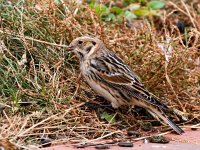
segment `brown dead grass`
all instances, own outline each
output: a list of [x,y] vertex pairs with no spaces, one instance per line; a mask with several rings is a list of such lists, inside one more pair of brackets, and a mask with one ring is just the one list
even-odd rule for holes
[[[85,102],[91,101],[91,98],[86,96],[85,91],[91,92],[90,88],[82,80],[80,90],[74,94],[77,86],[76,79],[78,76],[78,63],[74,57],[66,52],[64,47],[73,39],[79,36],[87,34],[95,35],[102,39],[108,48],[118,53],[139,75],[148,89],[156,95],[161,98],[162,102],[167,104],[182,116],[188,118],[188,123],[198,123],[200,118],[200,100],[199,96],[200,74],[200,41],[199,18],[192,7],[184,3],[178,4],[169,2],[167,6],[171,9],[166,9],[163,14],[154,25],[150,24],[147,20],[133,20],[132,23],[125,21],[121,23],[106,22],[102,22],[98,16],[84,2],[81,6],[73,2],[68,2],[58,5],[51,1],[39,1],[34,4],[29,1],[23,4],[23,8],[15,2],[10,2],[12,7],[10,9],[8,3],[3,4],[4,8],[1,15],[1,19],[0,40],[1,40],[0,51],[1,97],[0,102],[7,107],[3,110],[0,110],[0,138],[8,138],[20,148],[35,149],[40,146],[39,138],[46,137],[53,139],[52,144],[86,142],[106,138],[119,138],[125,135],[127,129],[140,129],[141,124],[140,117],[134,114],[132,110],[125,108],[117,112],[116,122],[112,124],[100,119],[99,113],[84,106]],[[174,24],[174,16],[178,18],[177,12],[183,16],[188,22],[188,28],[185,34],[180,34],[177,28]],[[160,45],[167,50],[170,46],[173,50],[169,63],[165,60],[165,54],[158,45]],[[105,111],[115,114],[114,110],[101,109],[100,112]],[[97,99],[95,103],[103,103],[105,102]],[[28,104],[22,106],[21,102],[28,102]],[[180,120],[174,114],[175,120]],[[170,13],[176,10],[176,14]]]

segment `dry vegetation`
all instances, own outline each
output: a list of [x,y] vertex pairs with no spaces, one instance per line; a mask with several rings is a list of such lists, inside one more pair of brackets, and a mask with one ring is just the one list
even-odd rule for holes
[[[124,137],[127,130],[136,130],[140,131],[145,135],[158,132],[161,128],[156,127],[149,132],[144,132],[141,127],[143,122],[152,122],[152,118],[142,113],[139,115],[134,109],[125,108],[117,110],[113,110],[108,108],[96,108],[92,109],[85,106],[85,102],[89,101],[95,105],[100,104],[104,104],[107,102],[96,96],[82,80],[80,90],[75,94],[77,84],[76,80],[79,74],[78,65],[76,58],[65,50],[65,45],[68,45],[71,40],[79,36],[87,34],[95,35],[104,41],[107,47],[118,53],[139,75],[148,89],[161,98],[162,102],[167,104],[177,112],[182,117],[172,116],[176,122],[183,123],[184,118],[188,119],[184,124],[199,123],[200,121],[200,22],[200,16],[197,15],[197,10],[200,6],[196,3],[172,2],[168,2],[160,17],[150,17],[150,19],[126,21],[125,19],[121,22],[109,22],[101,21],[99,16],[85,3],[81,4],[66,1],[66,2],[58,4],[52,1],[12,1],[2,0],[0,3],[1,14],[0,19],[0,138],[7,138],[20,147],[29,148],[29,149],[39,147],[41,143],[39,139],[48,137],[53,140],[54,144],[88,141],[93,139],[116,138]],[[115,121],[110,123],[100,117],[104,111],[115,116]],[[183,20],[187,27],[184,33],[180,33],[176,25],[178,20]],[[170,55],[169,63],[165,60],[168,55]],[[166,51],[172,50],[171,54]]]

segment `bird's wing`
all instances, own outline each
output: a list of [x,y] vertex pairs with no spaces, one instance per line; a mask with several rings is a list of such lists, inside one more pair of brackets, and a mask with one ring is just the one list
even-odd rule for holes
[[128,94],[130,96],[128,97],[133,97],[138,99],[143,100],[148,103],[156,106],[164,110],[169,109],[164,104],[160,103],[156,97],[148,91],[140,81],[139,77],[125,64],[123,62],[120,58],[115,55],[116,54],[111,53],[110,56],[105,57],[99,57],[92,60],[91,61],[91,66],[100,79],[105,82],[109,85],[117,90],[121,90],[124,94]]

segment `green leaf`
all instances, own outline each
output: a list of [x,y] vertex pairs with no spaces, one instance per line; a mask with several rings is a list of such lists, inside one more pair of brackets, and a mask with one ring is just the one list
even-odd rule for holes
[[104,5],[99,5],[95,7],[95,11],[98,15],[102,15],[106,14],[107,10],[107,7]]
[[106,16],[102,16],[102,20],[107,21],[114,21],[115,19],[115,15],[112,13],[110,13],[110,14]]
[[137,18],[137,16],[131,12],[129,11],[125,11],[124,15],[127,20],[131,20],[132,19]]
[[101,115],[101,119],[105,119],[107,122],[112,123],[116,122],[115,117],[115,115],[113,114],[108,114],[107,112],[103,112]]
[[95,5],[95,3],[91,3],[88,5],[90,6],[88,7],[93,9]]
[[123,9],[122,9],[118,7],[113,7],[110,9],[110,13],[111,12],[118,15],[119,14],[123,12]]
[[137,16],[146,16],[150,15],[150,12],[148,8],[146,7],[142,7],[138,9],[133,11],[133,13]]
[[54,0],[55,4],[59,5],[63,3],[59,0]]
[[155,9],[160,9],[164,7],[165,5],[165,3],[161,1],[152,1],[148,3],[147,2],[147,6],[150,8]]

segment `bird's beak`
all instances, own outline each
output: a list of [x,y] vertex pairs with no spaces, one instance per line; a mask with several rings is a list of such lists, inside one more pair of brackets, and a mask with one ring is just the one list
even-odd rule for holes
[[73,46],[68,46],[66,47],[67,51],[71,51],[74,50],[75,47]]

